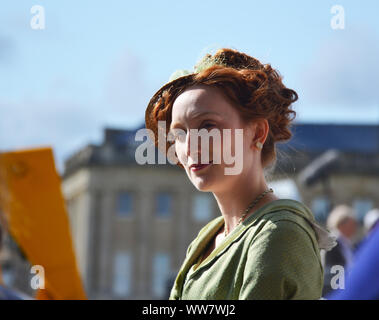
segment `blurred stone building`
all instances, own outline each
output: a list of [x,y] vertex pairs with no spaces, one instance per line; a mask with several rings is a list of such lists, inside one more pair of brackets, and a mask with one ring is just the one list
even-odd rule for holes
[[[71,221],[73,237],[83,279],[90,299],[166,299],[174,277],[182,262],[188,245],[204,225],[219,214],[215,200],[211,194],[198,192],[190,182],[181,168],[171,165],[138,165],[135,160],[135,151],[138,144],[134,139],[136,130],[126,130],[106,129],[103,143],[99,145],[89,145],[71,156],[66,162],[62,186]],[[358,125],[296,124],[293,128],[293,136],[290,143],[279,145],[277,166],[268,175],[269,183],[280,196],[296,198],[296,191],[288,190],[290,183],[280,185],[276,182],[291,179],[299,191],[298,198],[311,208],[319,221],[323,223],[334,204],[345,203],[355,207],[359,221],[370,208],[379,206],[379,126]],[[335,151],[333,160],[325,161],[325,152]]]
[[285,160],[281,161],[284,171],[293,176],[298,186],[302,201],[311,208],[317,219],[321,222],[325,222],[330,209],[339,204],[346,204],[352,206],[356,213],[358,222],[362,222],[364,216],[372,207],[379,207],[379,191],[378,187],[379,181],[379,125],[347,125],[325,124],[297,124],[293,129],[293,137],[288,145],[283,145],[283,149],[286,153]]

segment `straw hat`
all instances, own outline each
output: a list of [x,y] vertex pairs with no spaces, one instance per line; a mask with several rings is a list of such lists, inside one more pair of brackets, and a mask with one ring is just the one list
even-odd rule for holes
[[[164,120],[171,121],[171,115],[169,114],[166,120],[160,112],[167,106],[167,101],[164,100],[165,90],[171,96],[175,98],[188,87],[196,83],[195,78],[196,74],[216,65],[233,68],[237,70],[246,69],[261,70],[265,67],[258,60],[246,54],[236,51],[236,50],[224,48],[225,49],[219,49],[214,55],[206,54],[194,67],[192,71],[183,69],[177,70],[173,73],[171,75],[168,82],[157,91],[150,100],[145,112],[145,127],[153,132],[152,140],[154,141],[155,145],[159,147],[157,139],[160,128],[158,128],[158,120]],[[165,128],[166,131],[160,133],[166,135],[169,128]],[[169,142],[166,146],[166,150],[160,150],[166,152],[170,144]]]

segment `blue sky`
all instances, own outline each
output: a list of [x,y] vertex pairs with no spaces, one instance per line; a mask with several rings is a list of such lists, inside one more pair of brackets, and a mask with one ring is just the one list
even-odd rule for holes
[[[362,123],[379,123],[379,94],[378,85],[379,61],[379,3],[375,1],[253,1],[148,1],[50,1],[8,0],[2,3],[0,14],[0,151],[48,145],[53,146],[59,170],[63,167],[63,160],[87,143],[100,143],[104,127],[134,128],[143,122],[145,108],[150,98],[176,69],[189,69],[207,52],[222,47],[231,47],[249,54],[278,69],[283,76],[285,84],[299,93],[299,101],[293,105],[298,114],[297,121],[306,122]],[[330,27],[332,5],[343,5],[345,13],[345,30],[335,30]],[[33,5],[42,5],[45,10],[45,30],[33,30],[30,25],[33,14],[29,11]]]

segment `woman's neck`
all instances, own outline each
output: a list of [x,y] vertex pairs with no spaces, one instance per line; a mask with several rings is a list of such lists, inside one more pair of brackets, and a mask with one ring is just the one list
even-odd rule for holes
[[[252,202],[261,194],[268,189],[263,173],[260,177],[253,179],[248,175],[241,175],[236,185],[223,192],[213,192],[221,212],[224,218],[226,227],[229,233],[236,227],[243,213]],[[267,203],[278,199],[274,194],[268,193],[249,211],[245,219],[262,206]]]

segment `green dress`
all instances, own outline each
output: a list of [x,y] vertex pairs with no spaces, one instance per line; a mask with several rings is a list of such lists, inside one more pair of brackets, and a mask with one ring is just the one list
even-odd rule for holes
[[235,228],[231,232],[217,248],[202,262],[201,257],[208,245],[223,226],[224,220],[222,216],[216,218],[201,229],[198,235],[191,243],[188,248],[186,257],[180,269],[170,294],[170,300],[197,300],[272,299],[319,299],[322,293],[323,281],[323,269],[320,256],[320,248],[318,244],[318,235],[314,227],[316,223],[310,210],[300,202],[288,199],[281,199],[265,204]]

